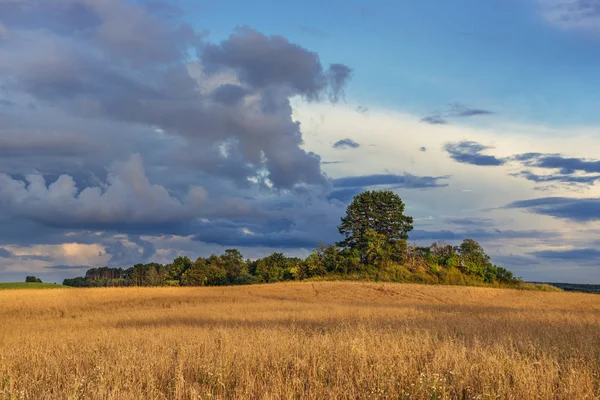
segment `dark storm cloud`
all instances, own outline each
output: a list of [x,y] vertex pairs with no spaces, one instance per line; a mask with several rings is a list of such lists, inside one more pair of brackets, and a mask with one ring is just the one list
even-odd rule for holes
[[47,262],[52,260],[52,257],[50,256],[29,255],[28,255],[23,255],[19,256],[16,256],[15,258],[22,261],[43,261]]
[[548,183],[555,182],[570,185],[593,185],[600,180],[600,160],[569,157],[565,157],[560,154],[525,153],[515,155],[509,158],[511,161],[521,163],[524,167],[543,169],[553,171],[550,173],[542,174],[527,170],[511,174],[512,176],[519,177],[538,183]]
[[[49,0],[29,2],[27,7],[4,5],[7,11],[0,16],[10,21],[12,27],[24,33],[4,42],[0,49],[0,72],[11,81],[10,90],[25,92],[66,112],[83,117],[99,118],[160,129],[169,135],[179,135],[189,142],[199,160],[212,157],[226,158],[217,145],[235,139],[239,158],[232,160],[244,168],[219,169],[237,182],[259,177],[277,188],[291,188],[298,184],[326,185],[326,180],[320,169],[319,156],[301,149],[302,137],[299,124],[293,121],[289,97],[299,94],[311,100],[326,98],[337,102],[350,76],[351,70],[342,64],[333,64],[327,69],[323,68],[317,55],[278,36],[266,36],[247,27],[240,28],[225,41],[218,44],[207,44],[188,26],[175,20],[162,21],[146,8],[118,1]],[[217,74],[233,70],[246,90],[256,94],[252,103],[240,105],[244,92],[232,86],[237,82],[225,82],[211,93],[200,87],[199,82],[208,79],[218,79]],[[72,18],[64,13],[66,7],[83,7],[95,20]],[[25,23],[29,18],[36,27],[36,16],[48,14],[48,19],[43,26],[47,33],[32,29]],[[201,55],[202,63],[188,62],[192,49]],[[204,168],[209,164],[198,162],[197,167]]]
[[13,256],[11,252],[5,249],[1,248],[0,249],[0,258],[9,258]]
[[[272,81],[262,83],[254,67],[264,61],[260,53],[246,52],[236,65],[205,65],[187,60],[194,50],[202,55],[205,49],[200,36],[178,21],[170,10],[168,24],[155,18],[166,11],[119,2],[60,0],[28,3],[27,8],[11,8],[1,1],[0,26],[4,27],[0,47],[0,73],[6,88],[2,95],[35,100],[35,108],[6,108],[20,130],[3,130],[0,147],[1,194],[0,220],[7,229],[0,226],[0,243],[29,244],[93,243],[102,245],[110,257],[109,265],[125,266],[157,257],[152,243],[140,239],[141,235],[154,236],[168,235],[191,236],[207,232],[197,217],[218,215],[236,220],[263,216],[263,211],[221,201],[226,192],[250,190],[249,178],[255,179],[260,190],[287,188],[305,184],[329,185],[320,168],[320,157],[301,149],[302,135],[299,124],[293,120],[289,97],[300,94],[310,100],[339,100],[352,71],[339,63],[324,69],[314,54],[281,38],[266,38],[255,50],[268,50],[271,61],[284,59],[297,65],[293,72],[287,67]],[[329,215],[322,215],[294,229],[268,222],[262,230],[260,218],[252,224],[256,235],[239,234],[239,241],[226,236],[207,241],[251,245],[313,246],[317,234],[313,227],[322,225]],[[243,35],[213,45],[235,60],[230,46],[235,40],[247,49],[260,34],[247,28]],[[141,158],[103,173],[104,168],[134,149],[143,154],[148,170],[143,170]],[[196,182],[210,182],[215,204],[228,204],[226,211],[202,203],[205,195]],[[84,8],[73,15],[64,7],[79,4]],[[297,216],[296,207],[279,211]]]
[[448,124],[448,121],[445,119],[439,114],[433,114],[428,116],[424,117],[420,120],[421,122],[430,124],[435,125],[441,125]]
[[492,229],[490,230],[480,229],[461,231],[451,231],[447,230],[433,231],[417,230],[410,232],[410,239],[417,240],[463,240],[467,238],[472,238],[476,240],[522,239],[550,239],[560,237],[559,233],[552,232],[533,230],[518,231],[512,230],[502,230]]
[[440,240],[459,240],[464,239],[463,237],[454,232],[446,230],[432,231],[428,231],[419,229],[415,229],[409,233],[409,240],[429,240],[433,241]]
[[87,187],[80,190],[71,176],[62,174],[53,182],[46,182],[45,178],[38,174],[29,174],[23,180],[14,178],[6,174],[0,174],[0,202],[2,209],[0,213],[23,217],[49,226],[62,227],[76,227],[88,224],[99,226],[118,223],[140,225],[178,221],[186,221],[201,214],[201,206],[205,203],[207,195],[202,187],[190,187],[187,194],[180,199],[174,197],[162,186],[153,184],[148,180],[142,159],[139,155],[135,155],[125,162],[115,163],[109,171],[106,182],[97,186]]
[[60,1],[46,1],[40,0],[24,1],[2,0],[0,3],[0,15],[4,23],[12,28],[31,29],[43,29],[55,31],[64,34],[71,34],[77,31],[81,31],[91,27],[98,26],[101,22],[95,11],[89,6],[82,2]]
[[355,148],[361,147],[360,146],[360,144],[351,139],[348,138],[337,141],[331,146],[336,149]]
[[555,197],[547,197],[543,198],[517,201],[509,204],[505,208],[511,208],[524,209],[537,214],[546,215],[562,219],[566,219],[578,222],[584,222],[600,220],[600,199],[596,198],[577,198]]
[[[252,247],[293,248],[314,248],[322,239],[306,232],[292,230],[282,231],[268,231],[258,232],[252,231],[252,224],[249,229],[243,224],[227,222],[209,224],[192,238],[193,240],[211,244],[217,244],[223,246]],[[264,229],[265,228],[256,226],[256,228]]]
[[263,200],[255,203],[255,207],[261,207],[261,210],[240,213],[237,218],[222,217],[218,215],[200,222],[194,227],[194,240],[224,246],[295,248],[313,248],[317,243],[322,241],[332,243],[340,239],[336,228],[345,209],[344,205],[338,202],[331,202],[302,195],[290,195],[280,199]]
[[417,176],[409,174],[400,175],[392,174],[376,174],[372,175],[368,175],[347,177],[333,179],[334,188],[365,187],[383,185],[393,185],[405,188],[412,189],[434,188],[447,186],[447,184],[438,182],[441,180],[448,179],[450,176]]
[[508,160],[496,158],[495,156],[481,154],[483,151],[492,148],[473,141],[464,141],[456,143],[449,143],[444,146],[444,150],[449,153],[451,158],[460,163],[482,166],[497,166],[504,165]]
[[389,189],[396,189],[400,188],[407,189],[427,189],[445,187],[449,185],[440,181],[450,178],[447,176],[440,176],[436,177],[430,176],[417,176],[409,174],[400,175],[390,174],[375,174],[373,175],[368,175],[338,178],[333,180],[334,190],[329,194],[329,198],[338,200],[344,202],[348,202],[356,195],[373,187],[384,186]]
[[550,169],[559,169],[561,174],[571,174],[577,171],[588,173],[600,173],[600,160],[588,160],[580,158],[570,158],[564,157],[559,154],[524,153],[513,157],[513,159],[522,162],[525,166]]
[[547,175],[541,175],[535,174],[530,171],[520,171],[522,172],[510,174],[513,176],[523,178],[537,183],[558,182],[569,184],[594,184],[595,182],[600,180],[600,175],[577,176],[565,174]]
[[503,266],[525,266],[538,265],[542,263],[533,257],[520,256],[516,255],[492,255],[492,261],[497,264]]
[[151,242],[142,239],[136,235],[128,235],[128,241],[137,245],[133,247],[126,245],[120,240],[109,239],[102,242],[103,245],[106,251],[111,257],[109,261],[109,266],[129,266],[141,263],[149,262],[156,253],[154,246]]
[[495,222],[491,219],[483,218],[468,218],[470,217],[460,218],[455,217],[453,218],[446,218],[444,221],[450,224],[461,226],[474,227],[486,227],[493,226]]
[[340,201],[344,203],[348,203],[358,194],[365,190],[361,188],[350,187],[352,188],[335,189],[329,194],[328,198],[331,200],[336,200]]
[[549,260],[571,262],[583,265],[592,266],[600,266],[600,251],[593,248],[577,248],[579,249],[561,250],[547,250],[532,252],[530,254],[540,259]]
[[249,94],[248,90],[238,85],[230,84],[223,84],[216,89],[211,93],[211,97],[215,100],[221,103],[228,105],[237,105],[242,101],[245,96]]
[[462,104],[458,103],[453,103],[450,107],[448,114],[453,117],[470,117],[475,116],[490,115],[494,113],[488,110],[482,109],[470,108]]
[[156,62],[166,62],[180,59],[186,53],[185,42],[198,41],[197,37],[189,26],[183,23],[166,24],[151,13],[149,9],[120,1],[88,0],[43,0],[21,1],[2,0],[0,4],[0,20],[9,28],[32,31],[41,29],[61,35],[88,39],[100,50],[106,51],[112,56],[138,65]]
[[67,157],[77,155],[85,155],[94,151],[98,151],[100,146],[97,142],[76,134],[71,133],[44,131],[46,132],[34,131],[12,130],[5,129],[0,136],[0,157],[43,157],[48,155],[58,157]]
[[523,170],[509,175],[522,178],[537,183],[550,183],[555,182],[570,185],[592,185],[600,180],[600,161],[581,158],[565,157],[559,154],[529,153],[519,154],[504,158],[500,158],[490,155],[483,155],[482,152],[492,148],[473,141],[465,141],[457,143],[449,143],[443,148],[450,154],[451,158],[458,162],[480,166],[498,166],[510,163],[518,163],[525,167],[550,170],[554,172],[543,174],[534,172],[530,170]]
[[275,35],[267,36],[248,27],[239,27],[230,37],[219,45],[209,44],[205,47],[202,53],[202,60],[209,72],[226,67],[236,70],[239,74],[241,82],[245,83],[256,89],[262,89],[270,87],[287,87],[291,93],[301,95],[310,100],[318,99],[324,91],[329,90],[329,95],[333,101],[337,101],[345,85],[350,77],[351,71],[347,66],[340,64],[332,64],[326,72],[320,62],[318,55],[290,42],[282,36]]

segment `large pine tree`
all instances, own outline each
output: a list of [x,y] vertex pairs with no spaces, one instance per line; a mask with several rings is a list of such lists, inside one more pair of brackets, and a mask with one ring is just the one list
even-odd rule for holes
[[400,241],[408,238],[408,232],[413,229],[413,218],[404,214],[405,205],[398,195],[389,190],[380,190],[376,191],[366,191],[355,196],[352,203],[348,206],[346,216],[342,218],[342,223],[338,228],[340,233],[345,236],[344,240],[337,245],[357,250],[364,252],[368,245],[368,231],[374,231],[384,236],[387,244],[393,245]]

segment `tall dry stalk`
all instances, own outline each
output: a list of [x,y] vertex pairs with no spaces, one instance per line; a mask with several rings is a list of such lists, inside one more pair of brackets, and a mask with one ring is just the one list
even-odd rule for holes
[[593,295],[459,287],[441,287],[414,285],[322,282],[215,288],[127,288],[0,292],[0,399],[172,399],[225,398],[248,399],[488,399],[600,399],[600,297]]

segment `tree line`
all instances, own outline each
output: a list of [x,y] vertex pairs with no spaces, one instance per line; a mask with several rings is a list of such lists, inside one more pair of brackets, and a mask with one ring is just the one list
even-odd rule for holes
[[504,267],[494,265],[479,243],[468,237],[458,247],[440,241],[427,246],[408,245],[409,233],[413,228],[413,218],[404,214],[404,204],[398,195],[390,191],[364,191],[355,197],[338,229],[344,239],[336,244],[319,244],[307,258],[288,257],[278,252],[256,260],[245,259],[238,249],[228,249],[223,254],[197,258],[195,262],[186,256],[179,256],[168,264],[151,263],[135,265],[126,269],[105,267],[88,269],[85,276],[64,280],[63,285],[79,287],[124,286],[204,286],[235,285],[313,279],[345,279],[444,284],[514,286],[523,283]]

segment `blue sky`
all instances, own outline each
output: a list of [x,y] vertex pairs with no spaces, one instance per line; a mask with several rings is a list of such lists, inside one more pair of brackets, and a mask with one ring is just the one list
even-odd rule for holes
[[600,264],[597,260],[600,228],[600,125],[597,68],[600,63],[600,0],[426,1],[340,1],[318,2],[235,1],[179,2],[104,0],[0,0],[0,281],[20,280],[32,273],[52,282],[83,274],[86,268],[106,265],[126,267],[139,262],[168,262],[178,255],[204,256],[237,246],[247,257],[260,257],[276,250],[305,257],[319,241],[331,243],[339,239],[336,227],[351,197],[364,189],[390,189],[400,194],[416,224],[410,240],[421,245],[443,240],[455,244],[470,236],[481,242],[497,264],[508,267],[527,280],[600,283]]
[[543,3],[535,1],[468,1],[444,2],[425,0],[424,1],[306,2],[299,3],[264,1],[251,2],[225,1],[207,3],[197,18],[189,19],[199,27],[208,27],[211,39],[222,40],[238,25],[249,25],[267,34],[280,34],[317,52],[325,63],[336,60],[352,66],[356,72],[347,93],[350,100],[418,112],[428,112],[457,101],[493,107],[512,120],[568,125],[598,123],[600,119],[596,111],[599,104],[596,94],[600,88],[600,79],[594,72],[600,61],[600,37],[585,30],[568,30],[548,22],[543,15]]

